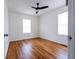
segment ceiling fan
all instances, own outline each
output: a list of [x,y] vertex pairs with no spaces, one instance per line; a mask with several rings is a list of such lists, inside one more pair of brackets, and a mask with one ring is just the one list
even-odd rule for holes
[[48,8],[48,6],[45,6],[39,7],[39,3],[36,3],[37,7],[33,7],[33,5],[32,8],[34,8],[36,10],[36,14],[38,14],[39,11],[37,10],[40,10]]

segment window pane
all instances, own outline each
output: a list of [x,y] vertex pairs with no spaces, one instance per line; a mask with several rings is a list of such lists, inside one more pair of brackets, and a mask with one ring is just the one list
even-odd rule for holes
[[68,25],[59,25],[58,28],[58,34],[64,35],[68,35]]
[[68,12],[64,12],[66,13],[59,14],[58,17],[58,24],[68,24]]
[[68,35],[68,12],[64,12],[66,13],[59,14],[58,17],[58,34],[63,35]]
[[25,19],[23,19],[23,33],[31,33],[31,20]]

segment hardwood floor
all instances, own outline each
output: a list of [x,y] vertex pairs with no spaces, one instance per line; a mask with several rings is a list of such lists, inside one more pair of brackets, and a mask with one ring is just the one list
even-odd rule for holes
[[10,42],[9,48],[6,59],[69,59],[67,58],[68,56],[68,47],[66,47],[51,41],[39,38],[35,38],[33,39],[24,40],[20,41]]

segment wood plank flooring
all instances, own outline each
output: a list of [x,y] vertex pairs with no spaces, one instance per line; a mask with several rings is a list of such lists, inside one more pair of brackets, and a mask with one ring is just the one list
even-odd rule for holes
[[6,59],[68,59],[68,47],[63,46],[51,41],[39,38],[36,38],[32,39],[24,40],[20,41],[10,42],[10,43],[7,55]]

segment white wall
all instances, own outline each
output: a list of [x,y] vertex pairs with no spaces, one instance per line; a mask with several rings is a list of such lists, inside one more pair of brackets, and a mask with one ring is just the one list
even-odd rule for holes
[[[58,35],[57,33],[58,23],[58,16],[56,16],[60,13],[67,11],[67,8],[66,7],[62,7],[56,10],[54,10],[50,12],[48,12],[44,14],[39,16],[39,17],[28,15],[22,14],[17,12],[9,11],[9,26],[10,40],[12,41],[24,39],[32,38],[36,37],[40,37],[51,40],[52,41],[53,41],[63,44],[67,44],[65,45],[69,44],[67,42],[67,36],[62,35]],[[33,20],[32,21],[32,33],[28,34],[23,34],[22,31],[22,19],[24,18]]]
[[[10,36],[10,40],[12,41],[24,39],[31,38],[38,37],[38,20],[36,16],[27,15],[16,12],[9,11],[9,26],[10,32],[9,30]],[[27,34],[22,33],[23,28],[22,23],[23,18],[27,19],[31,19],[32,23],[32,33],[27,33],[29,34],[25,33]]]
[[40,37],[51,40],[52,41],[54,41],[62,44],[66,44],[67,46],[67,37],[65,36],[59,35],[57,34],[58,22],[58,14],[63,12],[67,11],[67,8],[65,7],[64,7],[57,9],[57,10],[46,13],[40,16]]
[[[4,4],[5,2],[4,7],[4,32],[5,34],[9,34],[8,31],[8,13],[7,2],[6,1],[8,0],[5,0]],[[7,52],[9,44],[9,37],[5,37],[4,40],[4,47],[5,55],[4,56],[6,57]]]

